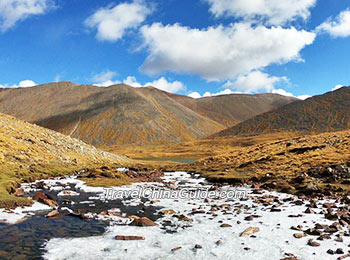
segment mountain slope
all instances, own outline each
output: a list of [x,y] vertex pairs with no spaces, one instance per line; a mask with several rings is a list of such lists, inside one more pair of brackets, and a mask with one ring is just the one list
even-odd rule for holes
[[220,97],[206,98],[198,100],[187,97],[171,94],[152,87],[142,88],[135,88],[125,85],[116,85],[104,88],[88,85],[79,85],[69,82],[59,82],[23,89],[6,89],[0,92],[0,112],[12,115],[18,118],[74,137],[99,147],[133,145],[165,144],[173,142],[184,142],[204,137],[222,130],[231,125],[256,114],[293,101],[293,99],[275,95],[232,95]]
[[242,94],[236,94],[208,97],[197,99],[179,95],[169,94],[180,103],[196,112],[213,120],[227,127],[230,127],[238,123],[246,120],[264,112],[274,109],[298,100],[297,98],[283,96],[275,94],[258,94],[254,95]]
[[333,131],[344,130],[350,128],[350,87],[344,87],[343,88],[317,96],[308,99],[303,101],[297,101],[269,112],[264,113],[218,133],[211,137],[223,137],[241,135],[258,135],[264,133],[282,132],[284,131],[306,133],[319,133]]
[[118,155],[105,152],[99,150],[78,140],[47,129],[24,122],[8,115],[0,114],[0,207],[9,206],[14,202],[18,205],[29,202],[24,199],[18,198],[9,195],[8,193],[14,190],[19,182],[27,181],[31,181],[37,178],[48,177],[70,174],[91,167],[97,167],[100,165],[127,165],[132,162],[128,159]]
[[107,145],[140,144],[160,143],[171,141],[183,141],[204,136],[225,128],[221,125],[196,113],[173,100],[164,93],[153,88],[136,89],[125,85],[117,85],[106,88],[102,88],[86,85],[78,85],[68,82],[62,82],[43,85],[31,88],[6,90],[0,93],[0,111],[60,132],[80,139],[91,144],[99,146]]
[[[341,131],[296,137],[264,143],[247,147],[239,147],[228,152],[215,156],[205,158],[188,165],[181,166],[181,170],[200,173],[210,180],[218,182],[241,183],[246,183],[256,185],[255,187],[259,187],[278,190],[283,192],[305,194],[307,195],[321,193],[328,194],[331,192],[349,192],[350,174],[350,130]],[[167,171],[178,170],[177,168],[166,168]]]

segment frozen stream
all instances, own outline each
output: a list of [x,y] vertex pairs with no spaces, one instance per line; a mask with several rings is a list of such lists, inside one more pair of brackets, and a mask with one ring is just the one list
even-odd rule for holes
[[[72,238],[67,235],[60,237],[53,236],[43,243],[43,258],[48,259],[192,259],[277,259],[281,259],[293,255],[301,260],[324,259],[336,259],[340,256],[347,254],[350,241],[348,228],[331,233],[329,239],[318,240],[319,235],[309,235],[297,239],[293,235],[322,224],[331,225],[335,222],[327,219],[321,213],[324,208],[325,201],[317,201],[313,208],[314,214],[305,213],[310,201],[302,200],[290,195],[251,189],[247,187],[237,189],[246,192],[246,198],[195,198],[187,196],[179,196],[175,198],[160,198],[154,199],[146,198],[127,198],[120,200],[106,200],[106,190],[99,188],[88,187],[74,177],[69,177],[63,180],[51,180],[45,181],[45,185],[56,192],[57,197],[70,198],[75,203],[68,205],[60,206],[60,211],[75,211],[83,205],[90,210],[85,216],[92,219],[83,221],[88,222],[94,221],[98,223],[108,220],[108,224],[103,234],[86,235]],[[184,172],[166,173],[162,183],[138,183],[128,186],[113,188],[114,195],[121,191],[125,194],[129,191],[152,190],[173,191],[194,190],[202,189],[214,191],[218,194],[223,194],[222,191],[235,191],[235,188],[228,186],[213,186],[197,175],[191,175]],[[128,225],[132,222],[131,215],[151,218],[158,226],[142,227]],[[118,236],[142,236],[144,240],[121,241],[114,238]],[[250,236],[240,236],[241,233],[249,227],[259,228],[259,231]],[[343,253],[332,255],[326,252],[332,250],[342,249]],[[312,246],[308,245],[309,238],[317,242],[320,246]],[[26,185],[26,192],[35,192],[30,185]],[[299,231],[290,228],[298,225],[302,226]],[[98,214],[102,211],[108,211],[112,214]],[[4,212],[0,213],[0,219],[4,216]]]

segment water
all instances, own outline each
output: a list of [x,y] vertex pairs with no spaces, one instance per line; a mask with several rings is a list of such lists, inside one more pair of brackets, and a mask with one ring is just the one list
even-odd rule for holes
[[189,164],[193,163],[194,162],[199,159],[193,158],[135,158],[136,160],[151,161],[170,162],[168,161],[175,162]]
[[[67,211],[62,208],[67,207],[75,212],[85,213],[86,212],[97,213],[114,208],[118,208],[128,215],[135,215],[147,217],[155,221],[161,216],[155,214],[159,208],[151,206],[145,208],[141,205],[131,206],[125,206],[121,200],[114,200],[106,202],[97,198],[96,193],[84,192],[75,188],[75,184],[70,184],[70,190],[79,192],[79,196],[61,197],[56,195],[60,192],[45,189],[39,190],[48,194],[56,200],[60,206],[60,213],[59,217],[52,219],[45,218],[45,215],[52,210],[36,212],[35,216],[28,219],[20,224],[10,225],[0,223],[0,259],[43,259],[44,249],[45,243],[49,240],[55,238],[72,238],[98,236],[104,234],[107,226],[109,226],[109,222],[105,221],[88,219],[84,220],[77,217],[69,216]],[[36,190],[25,195],[32,197],[38,191]],[[91,203],[81,203],[88,201]]]

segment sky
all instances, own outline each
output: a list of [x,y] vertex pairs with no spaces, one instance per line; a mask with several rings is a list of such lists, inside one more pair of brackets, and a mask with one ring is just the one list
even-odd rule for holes
[[122,83],[137,87],[153,86],[166,91],[196,98],[221,94],[240,93],[275,93],[304,99],[310,96],[321,94],[350,84],[350,5],[350,0],[166,0],[95,1],[91,0],[0,0],[0,88],[30,87],[39,84],[60,81],[70,81],[80,84],[92,84],[101,87]]

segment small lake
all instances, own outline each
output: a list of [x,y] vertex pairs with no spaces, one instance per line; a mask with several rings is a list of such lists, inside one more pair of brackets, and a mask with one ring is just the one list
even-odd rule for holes
[[194,162],[199,159],[197,158],[135,158],[135,160],[152,161],[166,162],[169,161],[173,162],[184,163],[189,164]]

